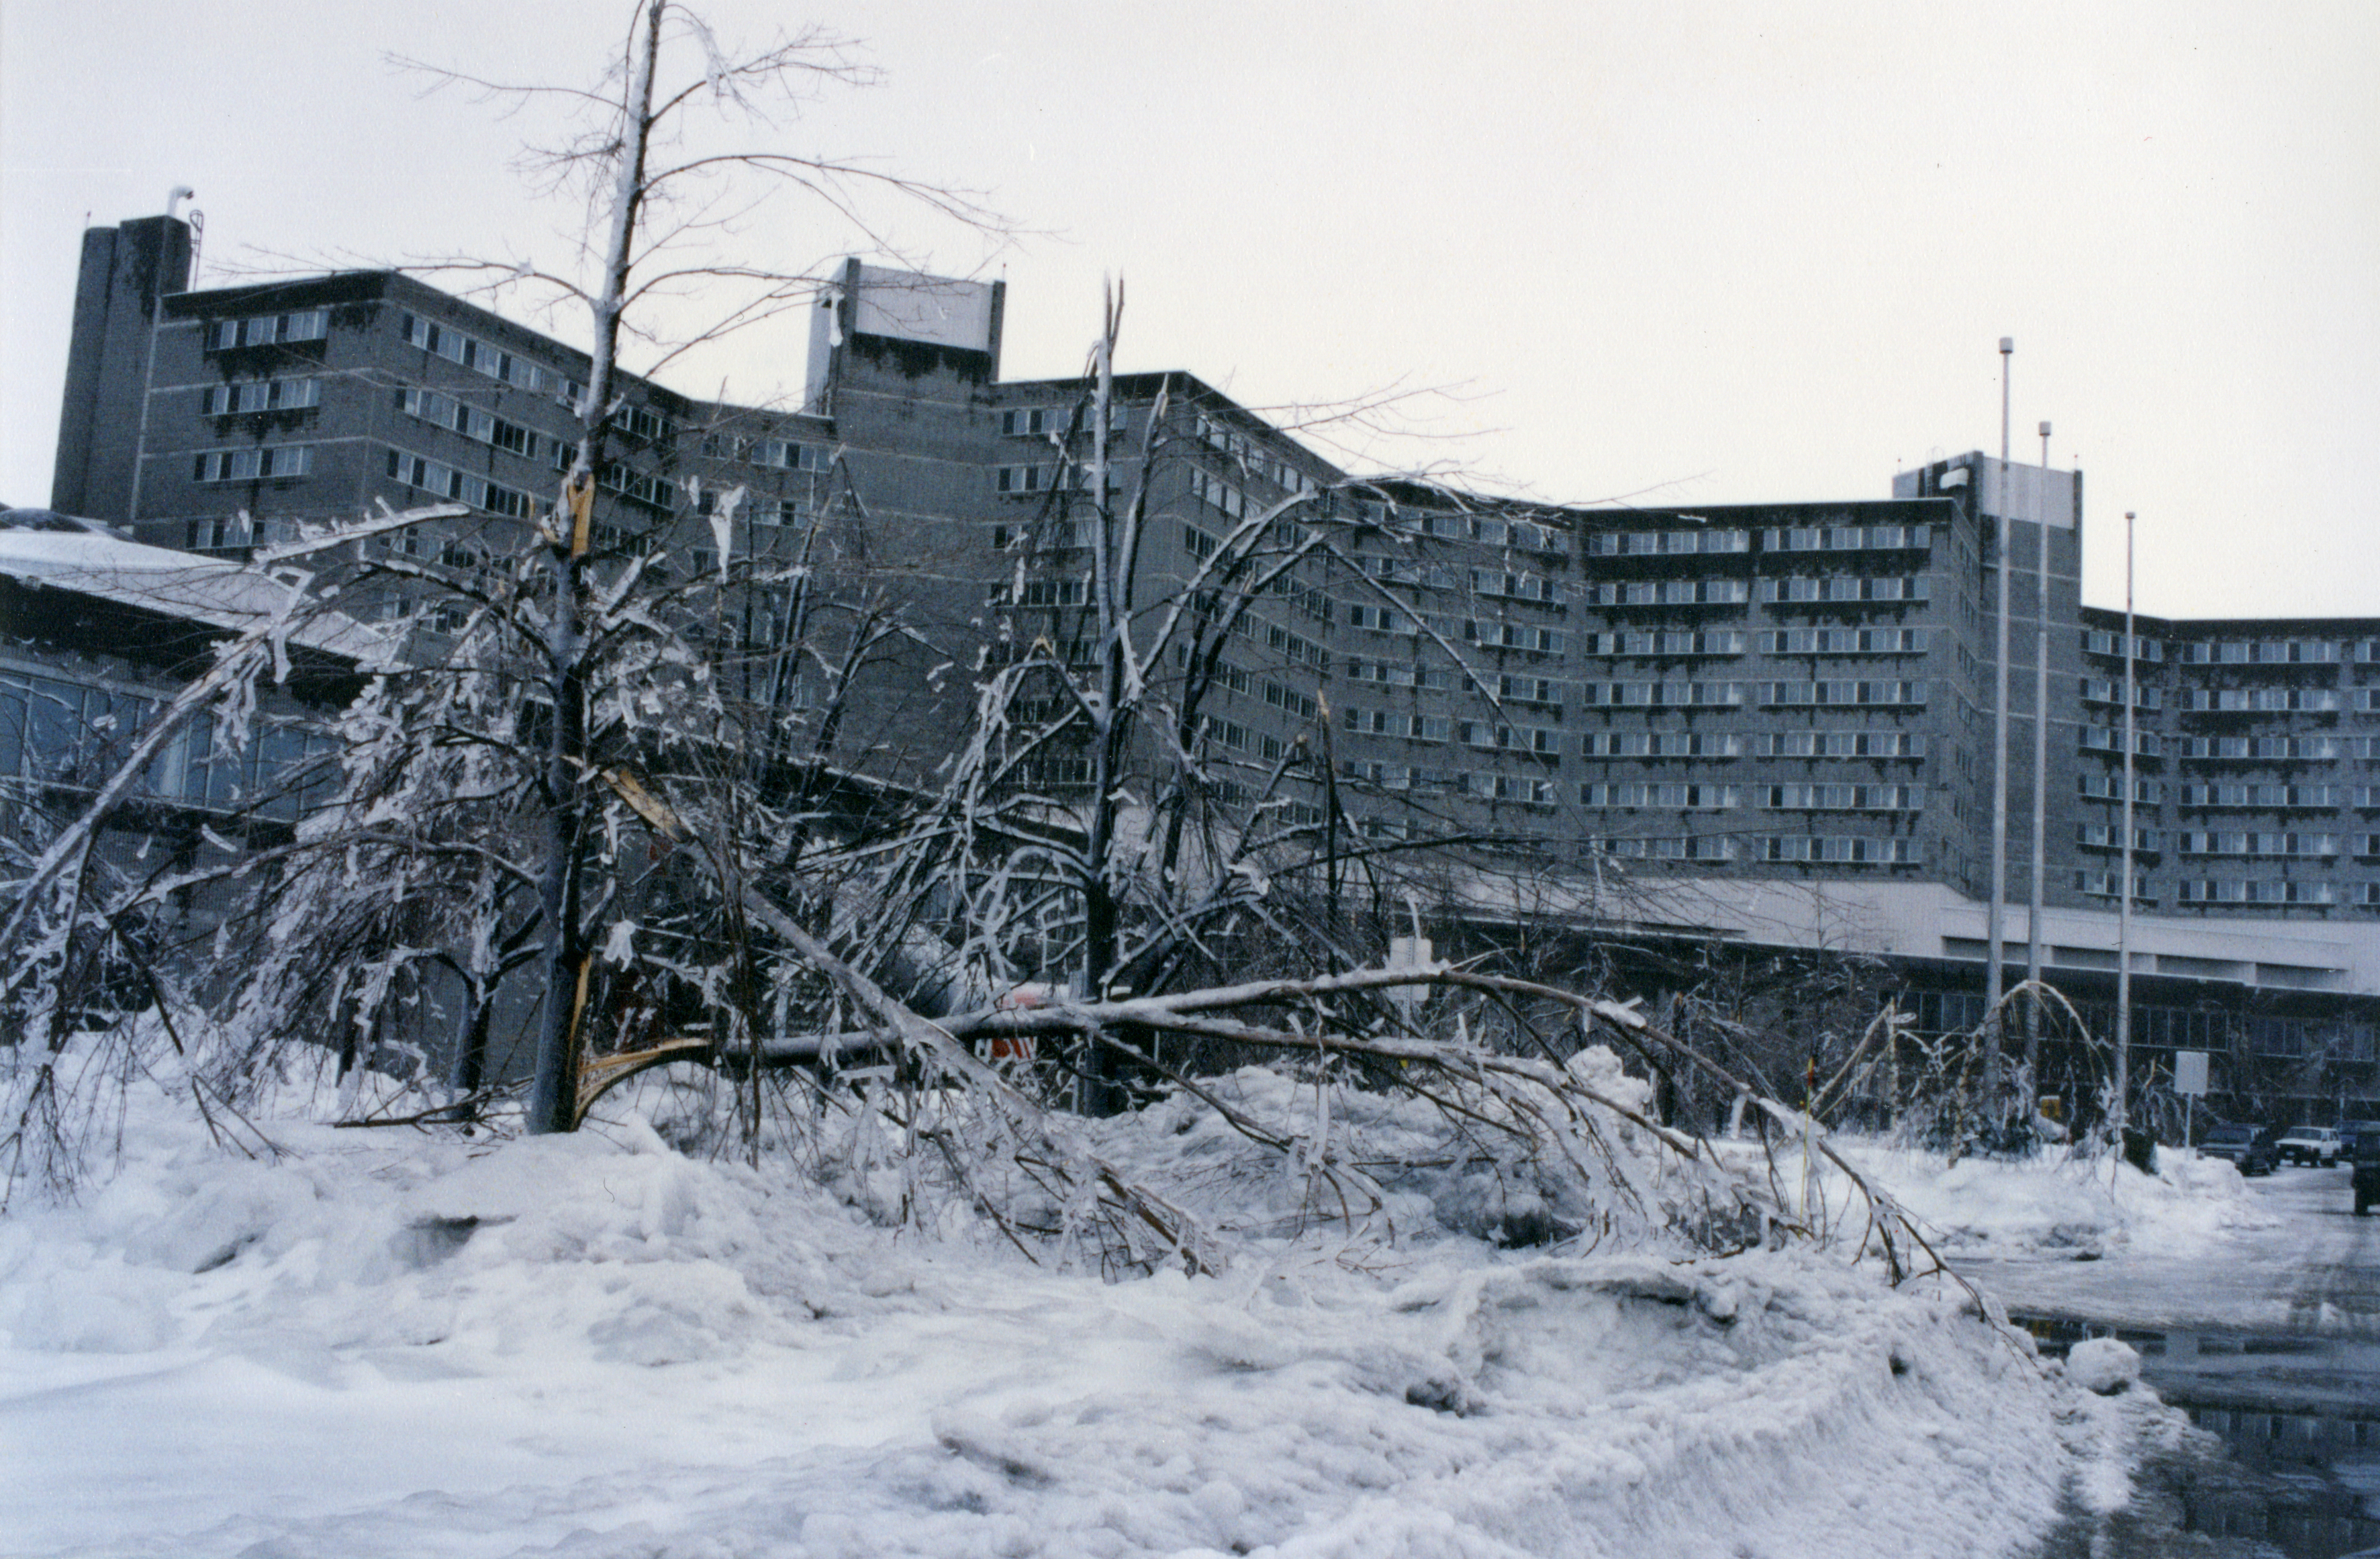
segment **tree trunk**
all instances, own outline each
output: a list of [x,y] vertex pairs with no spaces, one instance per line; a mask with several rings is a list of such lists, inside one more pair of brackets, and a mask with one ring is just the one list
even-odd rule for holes
[[541,796],[546,861],[540,883],[540,904],[548,934],[540,1028],[527,1125],[531,1133],[567,1131],[575,1128],[581,992],[592,949],[582,919],[582,870],[588,822],[585,638],[581,626],[588,523],[581,516],[592,507],[611,408],[619,330],[640,210],[652,116],[651,100],[665,0],[646,0],[622,111],[622,140],[601,293],[592,306],[594,329],[589,382],[579,408],[581,441],[546,542],[555,588],[546,645],[552,725]]

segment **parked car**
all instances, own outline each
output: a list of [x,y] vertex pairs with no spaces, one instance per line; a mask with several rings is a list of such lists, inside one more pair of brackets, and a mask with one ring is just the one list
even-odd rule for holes
[[2336,1128],[2301,1126],[2293,1128],[2280,1139],[2277,1145],[2278,1154],[2284,1161],[2302,1164],[2327,1167],[2337,1163],[2342,1146],[2341,1133]]
[[2225,1159],[2235,1163],[2243,1175],[2269,1174],[2278,1166],[2279,1155],[2272,1128],[2242,1124],[2225,1124],[2211,1127],[2201,1139],[2200,1151],[2205,1156]]
[[2354,1212],[2360,1217],[2375,1204],[2380,1204],[2380,1119],[2349,1122],[2341,1130],[2345,1141],[2343,1150],[2352,1163],[2350,1177]]

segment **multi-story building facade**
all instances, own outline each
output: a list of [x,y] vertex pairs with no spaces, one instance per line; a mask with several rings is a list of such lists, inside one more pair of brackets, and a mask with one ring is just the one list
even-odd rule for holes
[[[2374,786],[2380,739],[2380,650],[2371,619],[2190,620],[2140,619],[2135,813],[2142,900],[2170,911],[2215,917],[2240,910],[2321,919],[2348,918],[2380,903],[2380,788]],[[2086,609],[2083,639],[2086,691],[2121,682],[2121,622],[2114,614]],[[2098,728],[2085,733],[2091,762],[2085,795],[2120,795],[2120,782],[2100,773],[2121,761],[2120,738]],[[2121,839],[2096,815],[2079,822],[2078,846],[2103,857]]]
[[[2037,730],[2044,795],[2043,953],[2052,976],[2090,994],[2114,969],[2125,675],[2119,615],[2081,605],[2082,477],[1967,454],[1895,477],[1888,499],[1620,511],[1517,504],[1343,471],[1186,372],[1120,377],[1110,419],[1111,490],[1148,496],[1133,586],[1144,610],[1214,587],[1212,562],[1252,520],[1276,515],[1281,554],[1216,658],[1197,739],[1316,821],[1335,805],[1366,834],[1447,839],[1535,860],[1607,929],[1896,959],[1948,1021],[1973,1008],[1991,876],[2001,530],[2009,553],[2007,920],[2011,974],[2024,962]],[[1086,381],[1000,378],[1002,286],[888,274],[850,262],[821,298],[798,410],[702,401],[631,381],[602,479],[598,531],[613,547],[669,544],[698,568],[716,557],[720,497],[737,493],[726,543],[743,554],[809,557],[905,625],[862,664],[833,757],[895,776],[929,773],[966,713],[973,671],[1037,642],[1080,660],[1095,536],[1084,511]],[[87,236],[54,501],[166,546],[235,554],[301,525],[437,499],[468,504],[473,518],[407,542],[466,560],[520,550],[568,461],[585,358],[553,339],[392,272],[187,292],[188,231],[163,217]],[[2374,1093],[2372,1004],[2380,998],[2380,620],[2213,622],[2138,622],[2135,971],[2168,1007],[2321,1023]],[[1060,745],[1036,775],[1058,788],[1088,776]],[[785,622],[763,602],[742,631],[764,640]]]

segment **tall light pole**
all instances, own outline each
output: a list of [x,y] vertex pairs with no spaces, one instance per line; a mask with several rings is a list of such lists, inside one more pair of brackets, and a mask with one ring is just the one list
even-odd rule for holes
[[2131,1028],[2131,934],[2134,862],[2134,751],[2136,745],[2136,690],[2137,642],[2135,635],[2133,588],[2133,553],[2134,512],[2126,511],[2126,600],[2124,624],[2125,690],[2123,741],[2118,987],[2115,1052],[2113,1121],[2117,1149],[2121,1152],[2127,1118],[2129,1053]]
[[2000,459],[1998,472],[1996,515],[1996,630],[1994,738],[1992,772],[1992,837],[1987,912],[1987,946],[1985,1082],[1987,1109],[1997,1109],[2000,1086],[2002,1029],[1999,1007],[2003,988],[2007,835],[2007,776],[2009,742],[2010,555],[2008,507],[2010,438],[2010,381],[2013,337],[2000,339],[2003,398]]
[[[2049,442],[2052,424],[2045,420],[2038,423],[2043,453],[2037,511],[2036,672],[2034,700],[2033,823],[2028,927],[2027,980],[2037,985],[2043,977],[2043,918],[2045,895],[2049,622]],[[2027,998],[2024,1062],[2029,1117],[2038,1099],[2038,1058],[2042,1005],[2037,991]]]

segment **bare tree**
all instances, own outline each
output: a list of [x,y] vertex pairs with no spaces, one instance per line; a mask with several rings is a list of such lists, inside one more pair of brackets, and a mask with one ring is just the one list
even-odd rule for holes
[[[873,79],[838,41],[814,31],[740,54],[725,48],[701,15],[675,0],[638,0],[620,56],[592,89],[513,84],[428,67],[436,78],[513,103],[558,99],[575,110],[578,129],[560,145],[531,150],[528,164],[542,178],[588,201],[587,275],[574,277],[492,262],[448,259],[427,269],[540,284],[586,307],[591,335],[589,377],[577,405],[578,447],[539,537],[548,576],[539,655],[549,728],[535,804],[542,834],[537,895],[544,985],[528,1115],[533,1131],[568,1130],[576,1120],[576,1078],[597,925],[589,913],[589,842],[598,810],[601,768],[589,725],[590,650],[623,611],[622,591],[590,568],[590,518],[622,398],[622,351],[632,338],[650,345],[648,375],[682,355],[809,300],[815,280],[722,260],[710,246],[730,213],[779,189],[801,192],[867,231],[869,191],[887,192],[977,228],[997,227],[997,218],[961,193],[864,165],[752,148],[707,149],[697,130],[720,118],[759,128],[817,85],[860,85]],[[659,306],[698,291],[707,317],[664,338],[638,322]]]
[[[658,302],[693,283],[747,286],[717,319],[655,347],[650,367],[786,306],[802,280],[676,257],[717,218],[714,179],[741,174],[822,194],[841,211],[861,170],[758,153],[677,153],[676,125],[805,77],[851,80],[850,67],[808,40],[733,57],[674,0],[639,0],[619,63],[596,90],[559,94],[587,109],[589,128],[540,164],[589,198],[589,281],[501,267],[587,306],[594,345],[568,471],[529,544],[450,558],[370,545],[416,516],[307,540],[415,604],[410,647],[344,715],[338,791],[268,850],[115,894],[117,911],[235,878],[252,891],[223,922],[242,972],[212,1005],[241,1036],[240,1066],[327,1032],[350,1079],[438,1040],[446,1087],[393,1120],[460,1119],[479,1102],[500,1028],[530,1031],[529,1130],[570,1130],[603,1088],[649,1066],[698,1058],[737,1076],[744,1134],[759,1151],[771,1063],[781,1090],[850,1123],[855,1153],[898,1128],[909,1186],[965,1198],[1023,1245],[1090,1234],[1107,1265],[1215,1267],[1223,1256],[1189,1211],[1126,1175],[1056,1101],[1111,1113],[1135,1081],[1213,1107],[1245,1140],[1303,1163],[1342,1207],[1385,1205],[1378,1173],[1327,1124],[1305,1132],[1232,1101],[1212,1074],[1250,1055],[1312,1069],[1314,1083],[1420,1102],[1444,1127],[1430,1162],[1540,1189],[1557,1210],[1526,1238],[1647,1232],[1729,1249],[1811,1220],[1730,1171],[1696,1132],[1662,1119],[1598,1045],[1801,1122],[1789,1090],[1735,1069],[1601,992],[1439,963],[1381,968],[1387,938],[1446,875],[1543,874],[1530,840],[1427,817],[1415,831],[1366,832],[1333,752],[1330,702],[1318,677],[1299,732],[1269,752],[1227,740],[1216,702],[1230,647],[1260,615],[1332,578],[1400,603],[1354,564],[1354,541],[1374,524],[1354,486],[1299,481],[1235,513],[1170,590],[1144,566],[1161,465],[1207,412],[1159,391],[1128,456],[1114,371],[1123,296],[1109,298],[1081,402],[1054,437],[1062,471],[1044,521],[1088,535],[1088,565],[1062,578],[1026,545],[1009,604],[1049,581],[1063,629],[1012,637],[981,670],[975,717],[938,787],[877,795],[821,762],[837,716],[830,699],[802,749],[785,723],[786,667],[806,662],[848,690],[856,663],[908,630],[880,601],[821,598],[809,558],[695,557],[667,535],[608,554],[593,532],[630,379],[620,359]],[[1416,618],[1416,629],[1482,707],[1501,713],[1501,688],[1446,631]],[[1075,1092],[996,1054],[1044,1037],[1073,1045]],[[1860,1234],[1904,1271],[1912,1237],[1884,1199]],[[892,192],[967,222],[983,214],[958,197],[893,180]],[[837,1057],[865,1047],[867,1078],[837,1072]],[[451,77],[503,95],[547,92]],[[846,613],[833,651],[818,626]]]

